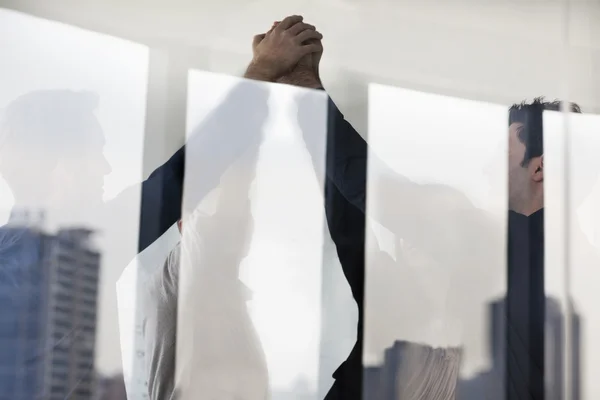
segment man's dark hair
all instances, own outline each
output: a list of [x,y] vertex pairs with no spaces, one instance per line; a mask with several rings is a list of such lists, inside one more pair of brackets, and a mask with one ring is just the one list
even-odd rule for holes
[[[525,101],[518,104],[514,104],[509,109],[509,126],[514,123],[522,123],[524,127],[519,134],[520,141],[525,144],[526,149],[522,165],[526,167],[532,158],[541,156],[544,152],[543,145],[543,122],[542,115],[544,110],[553,111],[560,111],[562,102],[559,100],[549,101],[545,101],[544,97],[537,97],[530,104]],[[581,108],[575,103],[569,103],[570,112],[581,113]]]

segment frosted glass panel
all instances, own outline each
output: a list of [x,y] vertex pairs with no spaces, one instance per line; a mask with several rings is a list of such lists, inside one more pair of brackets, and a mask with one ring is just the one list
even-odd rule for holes
[[600,165],[597,155],[600,148],[600,138],[598,134],[600,119],[599,115],[573,114],[565,115],[558,112],[547,112],[544,119],[546,176],[546,275],[545,279],[546,293],[552,300],[552,308],[548,308],[546,319],[546,342],[548,391],[564,393],[564,398],[583,399],[592,398],[597,389],[594,374],[600,352],[594,339],[600,332],[600,316],[596,306],[598,297],[595,282],[599,280],[600,251],[598,237],[600,226],[598,215],[599,187],[598,176]]
[[[323,93],[246,81],[227,76],[190,71],[188,92],[188,144],[186,156],[186,174],[177,337],[177,389],[183,398],[211,397],[224,398],[264,399],[270,393],[273,397],[316,398],[319,368],[320,308],[324,226],[322,185],[324,160],[326,99]],[[322,106],[309,122],[308,129],[301,130],[295,116],[298,106],[294,98],[311,96]],[[209,165],[194,157],[194,140],[203,135],[215,148]],[[224,168],[224,175],[201,197],[205,174],[202,169],[204,165],[210,168]],[[305,141],[309,141],[313,153],[308,153]]]
[[[116,283],[124,269],[137,253],[139,229],[140,187],[135,185],[142,180],[143,143],[148,71],[148,47],[116,37],[0,8],[0,87],[0,223],[0,265],[0,291],[5,329],[0,333],[1,353],[17,355],[0,358],[0,393],[10,399],[55,398],[90,398],[104,395],[109,384],[124,394],[123,370],[131,371],[134,358],[132,346],[120,347],[121,332],[126,335],[125,343],[133,343],[134,325],[119,325]],[[27,331],[13,330],[20,320],[29,321]],[[136,283],[132,282],[127,291],[135,297]]]
[[[377,390],[392,396],[388,389],[415,396],[427,387],[447,386],[437,390],[450,393],[465,392],[485,379],[487,384],[503,385],[500,376],[487,378],[494,373],[501,373],[503,368],[493,356],[494,336],[488,323],[494,302],[503,297],[506,283],[506,181],[507,112],[506,107],[372,84],[369,91],[369,155],[367,216],[384,227],[388,238],[395,243],[385,251],[377,235],[371,235],[366,262],[365,326],[365,392],[374,395]],[[442,361],[433,361],[427,357],[439,357]],[[372,225],[368,229],[382,229]]]

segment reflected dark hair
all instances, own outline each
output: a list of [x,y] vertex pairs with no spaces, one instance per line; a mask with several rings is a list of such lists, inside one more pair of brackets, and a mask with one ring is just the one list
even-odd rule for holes
[[68,90],[41,90],[28,93],[17,98],[4,109],[0,121],[0,153],[7,150],[16,145],[26,145],[30,150],[51,148],[53,144],[62,145],[66,142],[71,144],[81,138],[81,128],[89,123],[89,116],[93,115],[98,103],[98,96],[91,92],[79,92]]
[[[509,109],[509,126],[515,123],[521,123],[525,126],[519,133],[519,138],[521,142],[525,144],[526,148],[522,166],[527,166],[532,158],[541,156],[544,152],[543,145],[543,118],[542,120],[543,111],[560,111],[562,102],[560,100],[548,101],[547,102],[543,96],[535,98],[531,103],[524,101],[518,104],[513,104]],[[569,103],[570,112],[581,113],[581,107],[575,103]]]

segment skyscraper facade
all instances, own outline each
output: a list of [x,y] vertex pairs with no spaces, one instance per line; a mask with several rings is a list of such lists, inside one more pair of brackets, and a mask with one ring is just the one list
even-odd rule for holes
[[0,399],[29,400],[38,398],[49,399],[91,399],[94,391],[94,352],[96,332],[96,319],[100,254],[91,244],[92,231],[80,228],[61,229],[55,234],[46,233],[39,227],[13,224],[0,228],[0,256],[2,263],[2,270],[0,274],[0,305],[3,311],[0,315]]
[[[565,316],[557,299],[550,297],[546,297],[545,320],[545,366],[544,378],[546,399],[551,400],[564,400],[564,378],[567,360],[565,356]],[[504,371],[506,359],[506,317],[505,300],[501,299],[490,304],[489,308],[490,344],[492,359],[492,370],[495,374],[504,375]],[[569,400],[580,400],[581,376],[580,372],[581,360],[580,344],[581,340],[581,327],[580,316],[573,311],[573,307],[569,305],[572,311],[570,318],[571,335],[569,349],[571,353],[571,384]]]
[[456,393],[462,349],[457,347],[443,348],[434,348],[430,346],[403,341],[396,341],[392,346],[385,350],[383,364],[379,366],[367,367],[363,369],[363,399],[368,400],[389,400],[409,398],[446,399],[454,398]]

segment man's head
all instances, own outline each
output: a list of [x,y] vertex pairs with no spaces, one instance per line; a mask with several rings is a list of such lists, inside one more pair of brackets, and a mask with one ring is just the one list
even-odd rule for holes
[[[553,111],[561,111],[561,101],[546,102],[541,96],[530,103],[524,102],[511,106],[509,110],[508,180],[509,184],[509,209],[528,215],[543,207],[544,156],[543,137],[543,114],[544,110]],[[581,113],[580,107],[574,103],[570,103],[570,112]]]
[[16,99],[4,110],[0,123],[0,173],[10,186],[16,201],[30,205],[67,208],[75,205],[79,207],[93,206],[102,203],[104,177],[110,172],[110,168],[103,154],[104,138],[100,125],[94,114],[98,101],[96,96],[90,93],[76,92],[65,90],[48,90],[31,92]]

